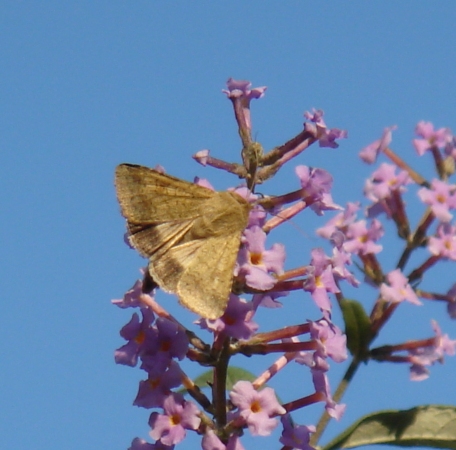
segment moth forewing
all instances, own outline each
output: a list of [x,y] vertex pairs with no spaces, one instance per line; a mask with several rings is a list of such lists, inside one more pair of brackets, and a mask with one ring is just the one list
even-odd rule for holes
[[153,257],[158,258],[186,236],[192,227],[194,219],[170,222],[165,222],[154,225],[144,225],[128,224],[129,238],[130,243],[134,247],[144,256],[149,258]]
[[214,319],[222,315],[226,307],[231,289],[234,266],[239,248],[242,231],[247,226],[250,207],[249,203],[236,193],[226,192],[215,192],[208,189],[158,172],[143,166],[123,164],[116,168],[116,190],[122,213],[127,220],[131,243],[141,254],[149,258],[149,272],[154,281],[165,291],[177,294],[181,303],[188,308],[205,318]]
[[195,217],[200,213],[201,203],[216,193],[203,187],[160,173],[155,170],[142,166],[126,164],[122,164],[116,167],[115,181],[117,193],[123,216],[131,223],[135,223],[141,225],[149,223],[157,223]]

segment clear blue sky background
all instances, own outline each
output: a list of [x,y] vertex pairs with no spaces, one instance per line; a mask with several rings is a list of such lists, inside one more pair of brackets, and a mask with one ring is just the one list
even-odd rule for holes
[[[0,449],[126,449],[134,436],[147,437],[147,411],[131,406],[142,372],[114,365],[112,351],[123,343],[117,333],[131,315],[110,305],[111,298],[120,298],[136,279],[142,260],[123,244],[124,225],[114,194],[113,173],[117,163],[161,164],[173,175],[190,180],[196,175],[209,178],[219,190],[237,183],[231,177],[197,165],[189,156],[205,147],[215,156],[236,162],[240,146],[230,105],[221,92],[227,77],[250,79],[255,86],[268,85],[266,97],[251,106],[256,137],[268,150],[300,132],[304,111],[316,106],[325,110],[328,125],[347,129],[350,137],[336,150],[311,148],[295,162],[329,169],[335,176],[334,199],[340,204],[360,198],[363,182],[371,169],[358,162],[357,151],[378,137],[386,125],[398,124],[392,147],[429,177],[429,158],[417,159],[411,145],[415,123],[424,119],[456,130],[456,48],[454,44],[455,2],[265,2],[41,1],[3,1],[0,7],[0,179],[2,256],[0,319],[2,358],[0,373]],[[364,413],[385,408],[408,408],[420,403],[456,403],[455,360],[432,369],[431,379],[421,383],[410,383],[406,367],[373,364],[363,368],[345,399],[349,407],[343,421],[330,429],[325,441]],[[445,316],[443,306],[425,305],[420,309],[405,304],[380,342],[389,343],[430,336],[429,318],[436,318],[450,335],[456,338],[456,325]],[[269,239],[288,244],[287,268],[309,263],[309,249],[320,244],[312,229],[325,222],[307,213]],[[284,311],[261,314],[262,330],[319,316],[303,293],[286,300]],[[274,384],[284,402],[312,392],[307,372],[291,367]],[[263,191],[275,195],[296,188],[292,163]],[[444,291],[454,282],[454,270],[448,264],[433,287]],[[175,300],[160,296],[171,311],[188,323],[193,317],[178,308]],[[297,419],[307,424],[316,422],[321,408],[310,408]],[[266,366],[266,359],[238,361],[259,374]],[[369,308],[376,292],[369,290],[353,294]],[[384,258],[390,271],[397,258],[397,246]],[[268,450],[279,446],[265,438],[255,443]],[[343,368],[334,368],[331,379],[335,385]],[[397,244],[391,234],[383,242],[385,246]],[[179,448],[197,448],[195,441]],[[248,439],[245,447],[254,448]]]

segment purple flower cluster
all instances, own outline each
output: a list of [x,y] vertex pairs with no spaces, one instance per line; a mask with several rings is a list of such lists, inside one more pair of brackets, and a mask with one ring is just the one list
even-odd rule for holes
[[[293,424],[290,413],[302,403],[324,402],[333,416],[340,417],[343,410],[332,400],[326,374],[329,368],[327,357],[339,362],[346,358],[345,337],[331,321],[331,306],[328,294],[339,292],[336,282],[345,279],[356,285],[356,280],[346,267],[351,261],[340,245],[335,244],[332,257],[326,257],[321,249],[314,250],[309,266],[302,268],[305,278],[290,280],[284,269],[286,252],[282,244],[266,245],[268,233],[281,223],[304,209],[309,208],[321,216],[325,210],[341,209],[331,198],[332,177],[327,171],[300,166],[296,167],[297,191],[274,199],[274,205],[266,205],[246,187],[237,188],[235,192],[249,201],[252,205],[248,226],[244,231],[234,273],[236,290],[253,293],[251,302],[232,292],[225,313],[216,320],[200,319],[195,323],[214,334],[212,347],[185,331],[184,327],[157,305],[153,296],[143,293],[142,283],[138,281],[125,295],[123,299],[112,302],[122,308],[139,308],[139,313],[134,313],[129,323],[122,328],[121,335],[127,342],[115,352],[116,363],[135,367],[140,360],[140,368],[146,372],[147,378],[140,383],[134,404],[144,408],[160,408],[161,412],[152,412],[149,422],[154,445],[136,438],[130,449],[151,448],[170,448],[184,439],[189,429],[202,435],[203,449],[242,449],[240,438],[245,427],[253,435],[268,436],[279,423],[276,417],[287,415],[282,422],[284,429],[281,441],[296,439],[304,445],[298,448],[308,448],[310,435],[314,428]],[[289,403],[287,409],[278,403],[273,389],[262,385],[275,374],[269,368],[253,383],[239,379],[226,399],[223,389],[216,389],[230,355],[237,353],[251,354],[282,350],[285,355],[279,357],[276,367],[293,359],[300,362],[308,358],[316,393]],[[259,327],[254,318],[258,307],[275,308],[282,306],[279,299],[295,288],[292,283],[299,285],[304,292],[309,292],[325,318],[323,322],[310,322],[302,325],[298,334],[310,333],[310,341],[302,342],[288,330],[277,330],[267,335],[256,334]],[[346,138],[346,132],[336,129],[327,129],[323,119],[323,111],[304,114],[308,121],[298,137],[282,146],[276,156],[267,157],[271,162],[262,164],[264,172],[257,174],[257,180],[268,178],[284,164],[314,142],[319,142],[321,147],[337,148],[336,139]],[[224,92],[232,102],[243,142],[246,147],[252,144],[251,131],[250,100],[263,97],[266,87],[252,88],[249,82],[230,79]],[[179,362],[185,357],[204,365],[215,366],[213,372],[212,401],[184,374]],[[193,156],[199,163],[227,170],[232,166],[210,156],[206,149]],[[174,390],[182,384],[199,405]],[[206,180],[197,180],[198,184],[213,189]],[[286,205],[296,201],[292,207]]]
[[137,313],[133,314],[131,320],[121,330],[120,334],[128,342],[115,352],[115,359],[116,363],[134,367],[141,360],[140,368],[146,372],[148,378],[140,382],[138,392],[133,404],[145,408],[163,407],[164,414],[152,413],[149,422],[152,428],[151,436],[161,443],[156,447],[136,439],[133,443],[131,448],[169,448],[184,439],[187,429],[194,430],[198,428],[200,421],[198,408],[192,403],[186,401],[183,396],[171,391],[182,384],[184,376],[176,360],[183,360],[188,350],[189,342],[185,332],[178,324],[166,318],[156,317],[151,308],[146,306],[147,302],[154,300],[151,296],[142,293],[142,281],[137,281],[131,290],[127,292],[122,300],[116,300],[112,302],[121,308],[134,307],[140,307],[141,321]]
[[[213,343],[208,344],[180,323],[156,302],[153,294],[143,293],[143,284],[138,280],[122,299],[112,301],[120,308],[140,308],[119,332],[126,343],[115,352],[116,363],[133,367],[138,365],[147,375],[140,383],[134,405],[144,408],[158,408],[149,417],[151,444],[139,438],[133,440],[129,450],[171,450],[191,431],[201,436],[203,450],[242,450],[241,436],[247,431],[254,436],[268,436],[281,422],[282,428],[281,443],[284,449],[313,449],[316,427],[295,424],[292,412],[321,401],[330,417],[340,419],[345,409],[338,394],[332,395],[328,377],[330,362],[341,363],[348,358],[347,337],[332,320],[335,302],[345,312],[344,281],[355,288],[360,285],[351,268],[359,267],[364,282],[376,289],[377,298],[368,316],[363,305],[348,302],[357,312],[359,322],[355,325],[344,315],[349,348],[355,365],[370,360],[409,363],[412,380],[421,380],[429,376],[429,367],[456,352],[456,342],[441,332],[437,323],[433,320],[434,337],[374,348],[370,345],[399,305],[405,301],[416,306],[424,304],[418,299],[446,301],[451,318],[456,318],[456,283],[445,293],[431,293],[416,287],[429,268],[442,260],[456,260],[456,226],[451,224],[456,203],[456,186],[447,182],[456,156],[456,140],[447,128],[435,131],[432,123],[419,122],[413,144],[419,156],[430,152],[434,158],[438,177],[429,182],[408,166],[390,147],[395,126],[386,128],[381,138],[362,150],[359,157],[369,165],[385,154],[393,163],[382,163],[365,182],[364,193],[369,202],[361,219],[357,217],[362,211],[360,203],[348,203],[345,209],[334,202],[331,195],[333,177],[324,169],[296,165],[296,191],[264,199],[252,193],[254,186],[272,177],[284,165],[317,141],[320,147],[338,148],[337,140],[348,136],[344,130],[326,127],[321,110],[306,111],[304,129],[289,141],[265,154],[260,146],[252,140],[251,100],[263,97],[267,87],[252,88],[250,82],[229,79],[224,92],[232,103],[243,146],[243,165],[218,160],[202,149],[193,158],[201,164],[230,172],[245,179],[248,185],[233,190],[252,204],[247,227],[243,233],[233,277],[233,288],[224,315],[214,320],[200,318],[195,323],[212,334]],[[316,233],[330,243],[330,252],[318,247],[311,250],[308,264],[292,269],[285,270],[286,249],[281,243],[267,244],[269,232],[306,208],[321,216],[327,211],[339,211]],[[259,324],[255,320],[259,308],[280,308],[289,291],[299,291],[313,300],[322,318],[275,330],[259,333]],[[274,390],[264,385],[292,361],[299,363],[297,367],[310,373],[309,393],[284,404],[279,403]],[[377,257],[385,249],[381,243],[385,230],[380,219],[384,215],[396,225],[398,236],[404,240],[404,250],[395,269],[384,271]],[[278,353],[275,363],[251,381],[242,378],[246,374],[230,366],[230,358],[235,355],[253,356]],[[412,185],[418,185],[417,196],[424,206],[423,216],[415,231],[411,231],[403,197]],[[184,359],[211,369],[204,382],[191,380],[181,367]],[[405,268],[413,252],[420,247],[426,247],[431,256],[407,273]],[[197,180],[198,184],[213,189],[207,180]],[[433,234],[430,227],[435,220],[437,224]],[[354,334],[359,341],[350,345]],[[234,382],[228,390],[229,378]]]
[[[364,194],[370,203],[366,208],[367,219],[357,220],[356,216],[360,209],[359,204],[349,203],[344,211],[333,218],[323,227],[318,230],[318,235],[332,240],[336,232],[343,233],[341,248],[351,256],[359,258],[364,274],[364,281],[378,289],[378,296],[370,315],[371,327],[371,341],[403,301],[419,306],[423,304],[419,299],[446,301],[450,317],[456,318],[456,301],[454,285],[447,293],[428,292],[417,288],[417,282],[423,280],[428,270],[440,261],[456,259],[456,226],[451,224],[453,217],[452,211],[456,208],[456,185],[448,183],[448,177],[454,173],[455,139],[448,127],[435,130],[431,123],[422,121],[417,124],[415,133],[419,136],[411,141],[420,157],[428,153],[432,155],[438,177],[429,182],[406,163],[391,149],[392,133],[397,127],[393,126],[385,129],[381,138],[364,148],[360,153],[361,160],[371,165],[382,155],[388,157],[392,163],[382,163],[365,182]],[[389,345],[371,349],[367,357],[381,361],[409,363],[411,380],[419,381],[429,376],[428,368],[437,361],[442,362],[444,354],[454,355],[456,342],[442,335],[436,321],[431,321],[437,337],[420,340],[414,340],[401,344]],[[398,236],[404,240],[404,249],[396,268],[385,274],[376,256],[383,251],[383,246],[378,243],[384,235],[384,229],[379,218],[383,214],[396,225]],[[412,184],[420,188],[416,190],[417,198],[423,205],[423,216],[416,230],[412,232],[407,213],[404,196]],[[419,247],[427,246],[430,256],[405,273],[406,263],[411,264],[411,256]],[[433,233],[431,227],[433,222],[437,222]]]

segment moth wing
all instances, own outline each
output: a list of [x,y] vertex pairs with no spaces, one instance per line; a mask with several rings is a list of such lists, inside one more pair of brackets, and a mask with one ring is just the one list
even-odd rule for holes
[[181,303],[189,309],[208,319],[215,319],[222,315],[226,307],[232,286],[233,270],[239,248],[242,229],[246,226],[250,207],[245,200],[231,193],[217,193],[205,188],[158,172],[143,166],[123,164],[116,168],[115,185],[123,216],[127,219],[131,243],[145,256],[149,257],[149,271],[152,278],[163,290],[177,294]]
[[190,219],[171,222],[167,222],[151,225],[128,224],[129,234],[129,242],[144,256],[153,259],[158,258],[166,252],[184,237],[187,232],[191,229],[194,219]]
[[200,249],[204,244],[204,240],[192,240],[179,245],[173,246],[166,251],[157,256],[150,259],[149,268],[150,275],[165,292],[169,292],[176,293],[178,284],[183,274],[188,268],[197,256]]
[[196,217],[201,213],[200,209],[203,202],[211,197],[216,193],[209,189],[160,173],[155,170],[139,165],[122,164],[116,167],[115,182],[118,200],[121,207],[122,214],[130,224],[152,224]]
[[177,283],[177,294],[181,303],[186,307],[203,317],[209,319],[215,319],[223,315],[226,308],[232,285],[233,271],[239,249],[241,232],[237,232],[222,236],[212,237],[201,241],[201,245],[189,259]]

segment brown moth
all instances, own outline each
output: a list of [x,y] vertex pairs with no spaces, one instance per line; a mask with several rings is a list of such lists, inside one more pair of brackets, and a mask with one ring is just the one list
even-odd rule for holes
[[248,222],[248,216],[251,208],[248,202],[236,193],[228,192],[219,192],[166,175],[144,166],[121,164],[116,168],[115,183],[122,214],[126,218],[130,242],[142,256],[149,258],[149,272],[152,278],[164,291],[177,294],[180,303],[192,311],[207,319],[214,319],[223,315],[232,286],[233,272],[240,244],[241,235]]

